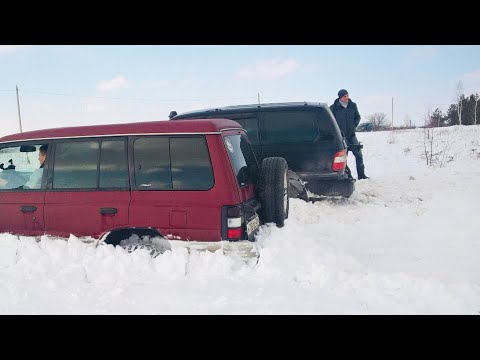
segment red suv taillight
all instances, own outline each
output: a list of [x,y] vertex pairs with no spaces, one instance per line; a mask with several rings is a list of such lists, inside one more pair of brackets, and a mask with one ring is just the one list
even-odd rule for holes
[[238,240],[243,239],[243,226],[244,210],[242,205],[238,205],[232,206],[227,207],[226,212],[226,221],[227,229],[226,233],[227,237],[227,240]]
[[346,168],[347,155],[345,150],[342,150],[337,152],[336,151],[332,166],[332,170],[335,171],[340,171]]
[[242,228],[235,228],[233,229],[228,229],[227,232],[227,238],[230,240],[238,240],[242,238],[243,232]]

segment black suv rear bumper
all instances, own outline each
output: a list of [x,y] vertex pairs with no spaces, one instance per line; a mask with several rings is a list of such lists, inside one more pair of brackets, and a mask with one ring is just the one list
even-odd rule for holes
[[307,181],[306,186],[307,190],[316,195],[331,196],[337,196],[348,197],[352,194],[355,189],[355,180],[347,177],[342,179],[337,179],[313,180]]

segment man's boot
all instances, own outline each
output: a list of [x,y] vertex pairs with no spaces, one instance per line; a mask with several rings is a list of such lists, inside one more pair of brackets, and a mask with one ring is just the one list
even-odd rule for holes
[[364,168],[364,166],[357,168],[358,178],[358,180],[363,179],[369,179],[369,177],[365,175]]

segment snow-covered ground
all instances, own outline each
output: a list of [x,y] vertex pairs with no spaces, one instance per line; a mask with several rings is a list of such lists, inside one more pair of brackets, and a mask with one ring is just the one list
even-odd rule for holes
[[[363,143],[366,172],[372,179],[357,181],[355,193],[348,199],[324,199],[311,204],[292,198],[290,205],[290,215],[284,228],[263,225],[257,237],[260,255],[258,263],[242,261],[233,256],[226,256],[221,252],[190,252],[178,245],[153,260],[144,250],[130,253],[110,245],[95,247],[72,236],[68,241],[44,237],[38,243],[32,238],[0,234],[0,314],[480,314],[480,220],[477,212],[480,198],[480,126],[457,126],[434,130],[433,152],[443,152],[437,160],[444,162],[444,166],[427,167],[424,156],[424,129],[391,132],[357,133]],[[353,172],[357,175],[352,155],[348,160]]]

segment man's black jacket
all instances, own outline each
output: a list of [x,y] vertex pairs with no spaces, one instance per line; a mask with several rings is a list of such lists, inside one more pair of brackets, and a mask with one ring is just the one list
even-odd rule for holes
[[346,109],[341,105],[338,97],[330,107],[330,111],[331,110],[334,116],[341,131],[345,137],[347,139],[355,135],[355,131],[360,121],[361,117],[358,111],[357,106],[353,101],[349,100]]

